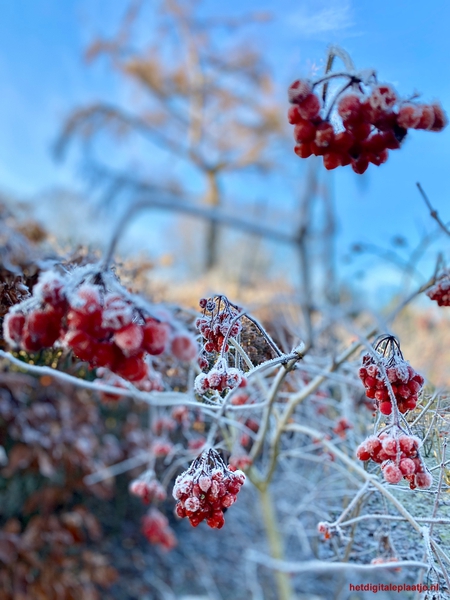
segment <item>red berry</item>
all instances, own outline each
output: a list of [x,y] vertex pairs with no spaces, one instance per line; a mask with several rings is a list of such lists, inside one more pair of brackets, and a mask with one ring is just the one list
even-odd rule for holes
[[372,127],[371,127],[370,123],[366,122],[360,122],[353,125],[349,129],[355,140],[362,141],[366,139],[370,135]]
[[191,335],[186,333],[187,334],[179,334],[174,337],[171,344],[171,352],[178,360],[186,362],[193,360],[197,357],[198,350],[196,341]]
[[5,317],[3,322],[3,326],[4,336],[7,342],[11,344],[16,345],[20,344],[25,323],[25,315],[18,313],[7,313]]
[[303,119],[294,127],[294,138],[297,143],[302,143],[311,142],[315,139],[316,133],[316,129],[314,125],[309,121]]
[[108,342],[99,342],[94,345],[94,351],[92,359],[92,363],[99,367],[106,367],[112,370],[115,370],[115,366],[123,360],[124,356],[118,347],[114,343]]
[[433,480],[432,475],[428,472],[420,472],[422,473],[417,473],[415,476],[415,483],[418,488],[423,489],[427,489],[431,487]]
[[349,150],[353,145],[355,141],[354,137],[350,131],[346,130],[338,133],[335,136],[332,147],[334,151],[339,152],[345,152]]
[[400,126],[406,128],[417,128],[420,122],[422,112],[420,106],[413,104],[403,104],[400,108],[398,114],[397,121]]
[[306,80],[296,80],[289,86],[288,91],[288,96],[289,102],[295,104],[299,104],[303,102],[310,94],[311,96],[312,88],[310,82]]
[[356,453],[356,455],[358,459],[362,461],[366,461],[370,459],[370,454],[367,448],[365,443],[364,442],[357,448]]
[[53,308],[58,309],[64,308],[66,304],[66,300],[64,288],[64,281],[62,277],[55,272],[49,271],[51,272],[46,272],[40,275],[39,280],[33,291],[33,295],[36,296],[41,297],[43,302],[52,306]]
[[420,120],[416,128],[419,129],[429,130],[433,127],[435,119],[435,115],[433,107],[428,105],[423,105],[419,108],[421,108],[421,115]]
[[374,377],[368,376],[364,379],[364,385],[367,387],[373,388],[376,386],[377,382],[377,381]]
[[121,329],[132,322],[133,316],[133,308],[129,302],[119,294],[111,293],[106,296],[104,300],[104,305],[102,317],[102,327],[111,330],[116,331]]
[[[294,105],[289,108],[288,113],[288,121],[289,123],[294,125],[299,123],[303,120],[298,110],[298,106]],[[202,308],[206,308],[206,303],[205,306],[201,307]]]
[[392,411],[392,406],[390,402],[382,402],[381,404],[380,402],[379,408],[380,412],[384,415],[390,415]]
[[214,352],[215,348],[215,344],[212,342],[207,342],[206,344],[205,342],[204,348],[205,352],[210,353]]
[[445,113],[442,108],[439,104],[436,103],[431,106],[434,112],[434,121],[430,129],[432,131],[438,132],[443,130],[446,126],[448,121]]
[[355,94],[349,94],[343,97],[342,97],[338,104],[338,113],[341,117],[345,123],[349,123],[350,124],[359,122],[362,118],[362,110],[361,101],[359,96]]
[[384,478],[388,483],[395,484],[399,483],[403,479],[403,475],[401,471],[394,463],[390,462],[382,468]]
[[382,138],[383,136],[384,148],[385,148],[393,150],[401,148],[400,147],[400,143],[394,132],[390,131],[381,134]]
[[328,148],[323,146],[319,146],[315,141],[310,143],[311,152],[316,156],[322,156],[327,153]]
[[300,158],[306,158],[310,157],[312,153],[311,146],[309,143],[303,143],[295,146],[294,151]]
[[390,131],[394,129],[398,126],[397,118],[397,114],[393,112],[376,112],[371,122],[381,131]]
[[341,165],[341,155],[337,153],[328,153],[323,155],[323,163],[324,167],[328,170],[331,170],[336,168]]
[[84,331],[78,330],[68,332],[64,339],[67,346],[72,349],[75,355],[83,361],[91,361],[95,351],[95,340],[88,334]]
[[377,166],[379,166],[387,161],[388,157],[388,151],[385,149],[376,154],[374,153],[370,153],[368,154],[369,162]]
[[35,340],[40,342],[41,347],[51,347],[60,336],[61,320],[61,313],[51,308],[44,310],[34,310],[28,315],[27,322],[27,327],[29,335]]
[[31,336],[26,326],[24,326],[21,344],[23,348],[26,352],[36,352],[42,349],[42,346],[40,342]]
[[410,476],[414,474],[415,472],[415,463],[409,458],[403,458],[399,463],[399,468],[403,475],[404,476]]
[[367,169],[369,165],[369,161],[366,155],[361,155],[360,157],[356,159],[352,159],[351,165],[355,173],[359,174],[363,174]]
[[167,324],[159,322],[150,318],[146,320],[146,323],[143,330],[143,339],[142,346],[149,354],[158,355],[164,352],[169,338],[169,329]]
[[333,142],[335,136],[333,127],[330,123],[324,122],[317,127],[315,138],[315,145],[322,148],[326,148],[330,147]]
[[139,381],[143,379],[147,376],[148,372],[147,365],[143,359],[138,356],[130,356],[126,357],[115,366],[114,371],[125,379],[132,382]]
[[388,85],[384,84],[380,84],[373,88],[372,92],[369,98],[369,103],[373,109],[379,109],[385,111],[393,108],[393,107],[397,101],[397,96],[393,89]]
[[366,388],[366,396],[371,399],[374,399],[375,397],[376,390],[373,388]]
[[128,356],[134,354],[140,350],[144,338],[143,327],[135,323],[130,323],[115,333],[113,338],[118,347]]
[[321,103],[319,99],[316,94],[310,93],[299,105],[298,110],[301,117],[307,120],[317,117],[320,111],[321,107]]

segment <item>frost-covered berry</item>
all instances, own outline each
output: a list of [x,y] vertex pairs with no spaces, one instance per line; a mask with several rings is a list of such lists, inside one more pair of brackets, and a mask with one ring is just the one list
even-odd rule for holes
[[301,117],[306,120],[313,119],[318,116],[321,108],[321,102],[316,94],[311,93],[300,103],[298,105],[298,111]]
[[312,88],[310,82],[306,80],[296,80],[289,86],[288,91],[288,98],[290,103],[297,104],[301,103],[311,94]]
[[384,478],[388,483],[395,484],[399,483],[403,479],[403,475],[400,469],[392,462],[388,462],[382,469],[383,474]]
[[195,359],[198,353],[198,349],[196,341],[193,336],[186,332],[187,333],[180,333],[174,336],[171,343],[171,353],[179,360],[184,362],[188,362]]
[[15,312],[11,312],[6,314],[3,323],[3,334],[6,341],[8,343],[15,347],[20,345],[26,320],[24,315],[20,313]]
[[414,482],[416,486],[420,489],[429,489],[432,485],[433,479],[431,474],[427,471],[422,471],[424,472],[417,473],[415,476],[415,480]]
[[433,131],[438,132],[443,130],[446,126],[448,124],[448,120],[446,115],[442,108],[439,104],[436,103],[431,105],[434,113],[434,120],[432,125],[429,130]]
[[421,117],[422,113],[420,106],[413,104],[405,104],[400,107],[398,114],[398,118],[397,121],[400,126],[406,129],[411,128],[417,128],[420,122]]
[[173,530],[170,528],[168,520],[157,508],[151,508],[147,514],[142,518],[142,532],[150,543],[161,546],[163,550],[170,551],[178,544]]
[[141,348],[144,337],[142,327],[136,323],[130,323],[117,331],[115,333],[113,337],[115,343],[123,352],[127,356],[137,353]]
[[154,319],[149,318],[146,322],[143,331],[143,337],[142,348],[152,355],[158,355],[164,352],[169,339],[169,329],[167,325]]

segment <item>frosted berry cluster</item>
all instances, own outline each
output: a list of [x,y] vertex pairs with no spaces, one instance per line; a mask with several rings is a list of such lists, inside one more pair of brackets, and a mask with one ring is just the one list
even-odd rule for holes
[[177,500],[176,513],[181,518],[187,517],[193,527],[197,527],[204,519],[209,527],[220,529],[224,524],[224,511],[235,503],[237,495],[245,480],[245,474],[239,470],[232,471],[226,465],[220,456],[213,448],[202,453],[192,464],[189,469],[177,477],[173,491],[173,496]]
[[154,477],[153,471],[145,473],[138,478],[132,481],[129,486],[129,490],[131,494],[141,498],[144,503],[148,504],[153,501],[161,501],[165,500],[167,495],[165,490],[161,484]]
[[340,417],[337,422],[334,428],[333,427],[333,432],[340,437],[344,439],[346,437],[346,433],[348,430],[353,428],[353,425],[344,417]]
[[396,428],[393,433],[382,432],[377,436],[371,436],[362,442],[356,451],[357,458],[362,461],[371,460],[381,465],[382,470],[385,481],[391,484],[397,484],[403,479],[407,480],[411,489],[428,489],[432,484],[432,476],[426,468],[419,454],[420,441],[417,437],[407,434]]
[[247,455],[243,454],[241,455],[234,455],[230,456],[229,463],[229,469],[232,471],[240,470],[244,471],[250,467],[251,467],[253,463],[253,459]]
[[151,544],[162,546],[163,550],[170,551],[178,544],[173,530],[170,528],[168,520],[157,508],[151,508],[147,514],[142,519],[142,532]]
[[439,104],[420,104],[413,100],[402,101],[390,85],[377,83],[374,72],[370,77],[343,73],[344,84],[328,105],[324,106],[317,92],[318,85],[327,84],[337,74],[330,74],[315,82],[307,80],[295,80],[288,89],[289,100],[292,105],[288,113],[289,124],[294,125],[295,153],[301,158],[306,158],[312,155],[322,156],[325,168],[330,170],[342,166],[350,165],[357,174],[365,173],[370,163],[379,166],[388,160],[388,151],[399,149],[409,129],[421,129],[431,131],[441,131],[447,124],[446,115]]
[[207,373],[201,373],[195,378],[194,387],[197,393],[204,394],[209,391],[213,391],[222,392],[228,389],[233,389],[239,387],[244,387],[248,384],[244,374],[238,369],[234,367],[229,367],[225,359],[219,359],[212,369]]
[[438,280],[426,293],[430,299],[436,301],[439,306],[450,306],[450,271],[445,271]]
[[[204,353],[209,354],[216,352],[228,352],[229,348],[227,341],[229,337],[234,337],[238,336],[242,328],[240,322],[236,318],[241,312],[239,308],[231,303],[225,296],[218,296],[210,299],[202,298],[199,303],[203,313],[202,317],[198,318],[196,322],[196,326],[203,337],[205,341],[203,348]],[[206,368],[208,362],[204,357],[201,368]]]
[[402,413],[415,409],[418,399],[418,395],[423,387],[424,381],[423,377],[419,374],[403,359],[398,342],[393,336],[384,336],[375,347],[379,355],[377,360],[370,354],[365,354],[362,359],[362,366],[359,370],[359,376],[365,387],[366,397],[376,400],[379,411],[385,415],[390,415],[392,411],[392,399],[380,364],[385,371],[399,410]]
[[325,540],[329,540],[332,536],[330,525],[328,522],[322,522],[324,521],[317,523],[317,531],[322,535],[323,535]]
[[57,342],[73,351],[78,358],[89,363],[93,367],[107,368],[123,378],[137,384],[157,380],[151,376],[146,355],[156,356],[168,350],[176,358],[183,361],[193,360],[197,355],[197,346],[194,338],[171,318],[167,312],[159,314],[156,309],[148,308],[136,297],[128,293],[109,272],[87,271],[84,267],[64,276],[52,271],[42,274],[31,298],[13,307],[4,319],[4,337],[12,345],[31,353],[51,347]]

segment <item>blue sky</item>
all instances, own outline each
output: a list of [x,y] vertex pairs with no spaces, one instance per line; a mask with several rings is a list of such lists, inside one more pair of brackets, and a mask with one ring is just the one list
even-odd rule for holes
[[[113,32],[127,3],[104,0],[23,0],[0,3],[0,76],[2,92],[0,98],[0,190],[28,199],[55,186],[81,190],[78,156],[73,152],[65,162],[55,162],[51,150],[63,118],[75,107],[100,98],[123,102],[127,95],[104,61],[89,67],[83,62],[83,52],[94,35]],[[424,101],[438,99],[450,113],[450,82],[448,74],[450,4],[441,0],[426,4],[418,1],[398,1],[358,2],[354,0],[261,1],[243,0],[231,3],[226,10],[233,14],[266,8],[274,17],[273,22],[248,33],[253,42],[262,48],[276,76],[280,91],[280,111],[287,109],[283,90],[295,78],[307,73],[311,65],[322,65],[328,43],[339,43],[352,55],[357,67],[376,67],[380,80],[392,82],[400,94],[408,95],[415,91],[422,92]],[[440,213],[450,219],[450,204],[447,199],[450,187],[450,128],[442,133],[412,132],[401,150],[392,153],[387,164],[377,169],[372,166],[364,177],[358,177],[348,167],[332,173],[332,182],[340,225],[339,256],[343,256],[352,242],[363,241],[385,246],[395,234],[402,234],[413,243],[419,240],[424,231],[433,231],[433,224],[415,188],[415,182],[420,181]],[[289,173],[277,193],[282,195],[287,210],[301,188],[304,167],[293,154],[286,152]],[[266,181],[250,179],[254,201],[274,191]],[[204,9],[212,14],[219,3],[207,0]],[[230,188],[231,193],[248,186],[236,181]],[[137,143],[130,151],[139,154],[143,147]],[[120,152],[111,147],[112,154],[120,161]],[[157,221],[160,231],[167,219]]]

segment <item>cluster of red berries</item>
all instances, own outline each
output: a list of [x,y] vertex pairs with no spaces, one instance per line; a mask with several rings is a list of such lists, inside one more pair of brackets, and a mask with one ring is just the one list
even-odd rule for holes
[[204,519],[209,527],[220,529],[224,524],[224,509],[228,508],[234,504],[238,493],[245,480],[245,474],[239,470],[233,471],[228,468],[220,456],[213,448],[202,453],[192,464],[189,469],[177,477],[173,491],[173,496],[177,500],[176,513],[181,518],[188,517],[192,526],[197,527]]
[[[260,424],[252,418],[246,418],[243,424],[250,432],[253,432],[253,434],[257,434],[259,430]],[[252,444],[254,436],[249,433],[243,432],[240,438],[240,442],[241,446],[248,450],[249,450]]]
[[331,529],[329,523],[325,522],[319,522],[317,525],[317,532],[324,536],[324,539],[329,540],[332,536],[332,534]]
[[250,467],[253,463],[253,459],[247,455],[244,454],[240,455],[236,455],[230,456],[229,463],[229,469],[232,471],[241,470],[243,471]]
[[[253,403],[253,399],[249,394],[248,392],[244,391],[242,392],[233,394],[231,401],[231,404],[235,406],[239,406],[247,404]],[[241,385],[242,387],[242,383],[241,381]]]
[[374,349],[380,352],[377,360],[370,354],[364,354],[362,361],[362,366],[359,371],[359,376],[365,387],[367,397],[376,400],[380,412],[385,415],[390,415],[392,411],[392,400],[381,366],[385,371],[399,410],[402,413],[415,409],[418,400],[418,396],[424,384],[424,378],[419,374],[403,359],[398,342],[393,336],[383,336]]
[[366,461],[371,460],[382,465],[382,470],[385,481],[392,484],[398,484],[403,478],[408,481],[411,489],[428,489],[432,484],[432,476],[426,469],[418,451],[420,440],[416,437],[407,434],[396,428],[394,435],[383,432],[377,436],[371,436],[362,442],[356,451],[356,455],[359,460]]
[[343,439],[346,437],[346,433],[348,430],[353,428],[353,425],[344,417],[340,417],[337,422],[334,428],[333,427],[333,432]]
[[450,306],[450,271],[445,271],[438,280],[426,293],[430,299],[436,301],[439,306]]
[[[241,311],[238,307],[230,303],[228,299],[224,296],[218,296],[210,299],[202,298],[199,303],[203,311],[203,316],[196,321],[196,326],[205,340],[203,351],[208,354],[215,352],[228,352],[230,346],[225,342],[225,338],[236,337],[240,332],[242,328],[240,322],[234,320]],[[208,362],[204,358],[200,368],[206,368]]]
[[157,508],[151,508],[147,514],[142,519],[142,532],[151,544],[162,546],[163,550],[170,551],[178,544],[174,533],[169,525],[168,519]]
[[154,472],[150,471],[145,473],[130,483],[129,488],[130,493],[142,499],[142,500],[146,505],[153,501],[162,501],[166,499],[166,492],[162,485],[154,477]]
[[79,359],[86,361],[93,367],[105,367],[127,380],[137,384],[151,381],[151,375],[145,354],[158,355],[169,349],[174,357],[183,361],[193,360],[197,355],[197,347],[194,337],[181,328],[165,312],[161,317],[149,314],[145,307],[130,294],[108,273],[86,273],[84,267],[81,273],[76,271],[64,277],[53,271],[44,273],[35,287],[31,298],[15,306],[6,316],[4,322],[4,336],[8,342],[29,352],[51,347],[58,341],[72,350]]
[[227,389],[233,389],[237,387],[244,387],[248,384],[244,374],[237,368],[228,366],[225,359],[219,359],[214,367],[207,373],[201,373],[195,378],[194,387],[196,392],[202,395],[209,391],[223,392]]
[[[358,174],[363,174],[371,163],[378,166],[386,162],[389,150],[399,149],[408,129],[422,129],[432,131],[441,131],[447,124],[446,115],[439,104],[425,105],[411,101],[405,102],[400,100],[390,85],[374,83],[363,87],[363,79],[356,76],[347,74],[348,82],[326,109],[328,114],[323,118],[320,113],[324,108],[321,99],[314,91],[315,86],[328,81],[332,75],[314,83],[307,80],[298,80],[291,84],[288,90],[289,101],[293,104],[288,113],[289,123],[295,125],[294,137],[297,144],[293,150],[299,157],[304,158],[314,155],[323,157],[323,163],[326,169],[349,165]],[[342,126],[335,127],[330,121],[330,113],[337,102],[337,110]],[[352,88],[351,94],[345,91]]]

